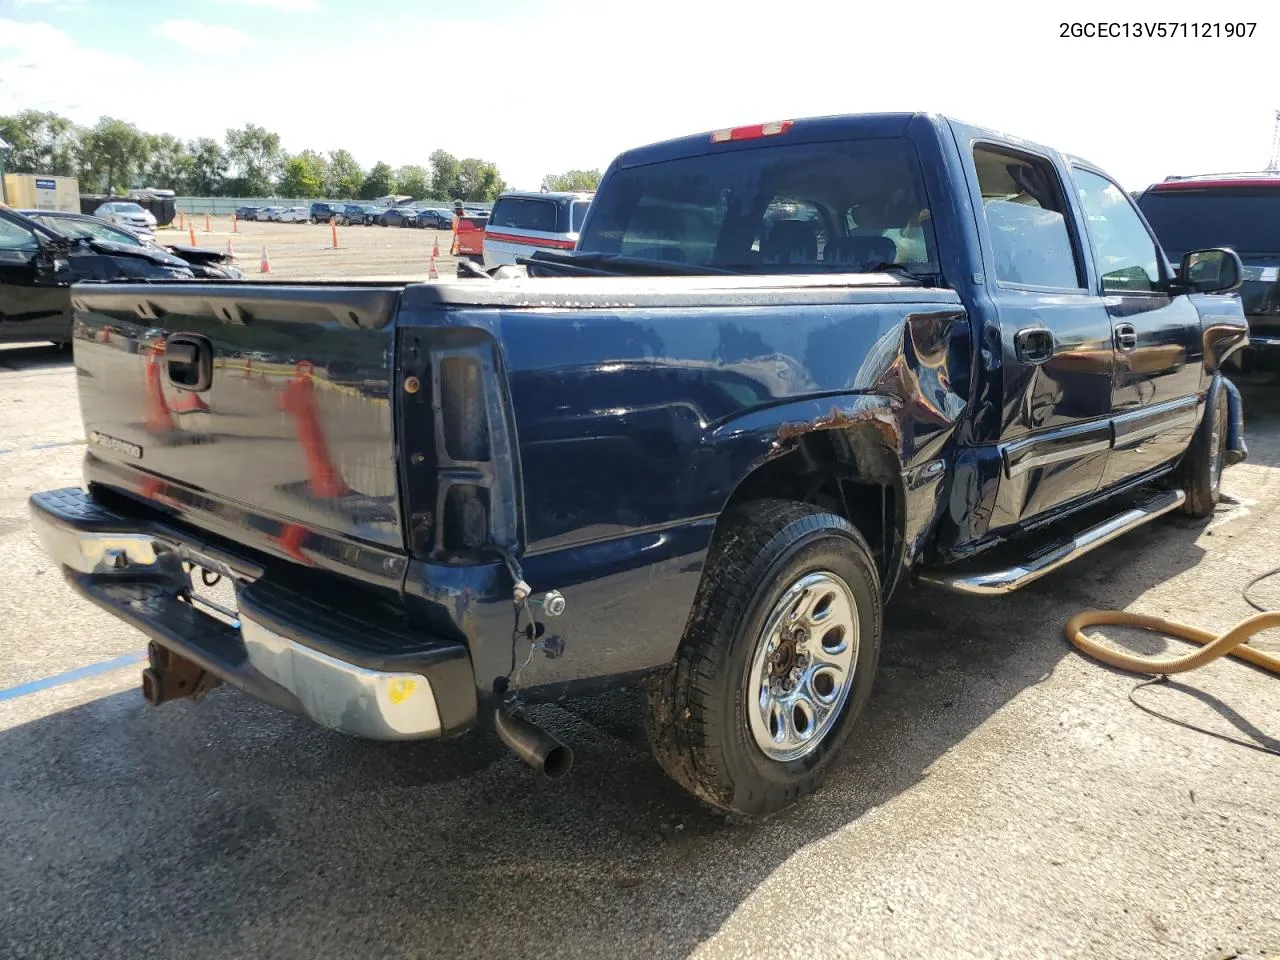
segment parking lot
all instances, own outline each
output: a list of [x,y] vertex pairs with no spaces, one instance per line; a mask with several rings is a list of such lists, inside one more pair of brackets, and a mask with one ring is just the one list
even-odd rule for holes
[[[205,230],[206,216],[184,217],[183,228],[160,229],[157,238],[163,244],[190,244],[192,227],[197,245],[223,251],[230,241],[240,266],[251,279],[290,280],[425,280],[428,276],[430,259],[434,245],[438,244],[440,252],[436,267],[442,278],[456,275],[456,260],[449,255],[451,232],[438,230],[372,226],[337,226],[338,248],[332,246],[332,230],[329,224],[240,221],[233,226],[231,218],[209,217],[210,232]],[[271,272],[265,275],[259,272],[262,247],[266,246]]]
[[[1062,640],[1062,622],[1091,605],[1146,611],[1220,630],[1250,613],[1239,587],[1275,562],[1280,523],[1280,389],[1260,378],[1244,383],[1252,459],[1226,472],[1227,502],[1209,525],[1169,518],[1110,545],[1020,593],[999,601],[906,591],[890,607],[880,679],[871,705],[829,785],[793,811],[760,826],[733,826],[704,811],[665,779],[648,755],[633,698],[624,694],[539,708],[535,715],[579,753],[570,778],[542,782],[485,734],[442,745],[366,743],[331,734],[222,687],[204,701],[147,708],[137,689],[141,636],[74,596],[36,546],[24,505],[30,491],[78,483],[82,440],[70,359],[42,345],[0,348],[0,537],[9,564],[0,594],[0,955],[7,957],[520,957],[831,956],[1274,957],[1280,953],[1280,781],[1276,758],[1144,714],[1127,700],[1136,679],[1082,660]],[[323,252],[329,227],[241,224],[236,250],[268,242],[274,275],[422,276],[432,237],[429,231],[347,228],[339,252]],[[1280,749],[1280,704],[1274,680],[1236,662],[1222,662],[1134,696],[1157,711],[1255,744]],[[1117,636],[1146,653],[1166,647],[1160,639]],[[1258,599],[1280,606],[1280,582],[1259,587]]]

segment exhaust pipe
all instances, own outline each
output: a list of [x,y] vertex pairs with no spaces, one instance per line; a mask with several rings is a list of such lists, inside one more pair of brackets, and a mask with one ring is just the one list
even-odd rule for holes
[[519,758],[550,779],[559,779],[570,771],[573,761],[573,753],[571,749],[525,718],[513,712],[504,704],[495,711],[494,724],[499,737]]

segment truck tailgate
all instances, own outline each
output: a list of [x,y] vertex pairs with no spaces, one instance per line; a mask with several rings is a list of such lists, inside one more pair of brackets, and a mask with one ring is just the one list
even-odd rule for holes
[[140,497],[198,526],[303,563],[366,569],[371,579],[385,580],[403,546],[393,426],[388,394],[393,372],[393,333],[399,286],[208,283],[73,287],[75,365],[87,443],[86,480]]

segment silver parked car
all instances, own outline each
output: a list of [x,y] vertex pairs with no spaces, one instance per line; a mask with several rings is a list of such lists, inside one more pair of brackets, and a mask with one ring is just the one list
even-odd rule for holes
[[143,237],[154,240],[156,235],[157,221],[154,215],[135,202],[123,201],[110,201],[100,205],[95,211],[96,216],[111,223],[124,227]]

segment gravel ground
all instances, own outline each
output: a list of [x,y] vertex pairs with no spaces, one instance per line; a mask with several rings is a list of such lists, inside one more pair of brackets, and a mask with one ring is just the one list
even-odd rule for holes
[[[365,743],[331,734],[221,688],[201,704],[143,705],[133,665],[0,702],[0,957],[364,958],[369,957],[971,957],[1272,958],[1280,954],[1280,760],[1146,715],[1127,701],[1136,680],[1080,659],[1062,641],[1062,622],[1084,606],[1116,607],[1167,615],[1219,630],[1248,614],[1238,588],[1275,562],[1280,520],[1280,425],[1274,385],[1246,384],[1252,460],[1225,473],[1229,503],[1209,525],[1167,518],[1004,600],[980,600],[912,590],[891,604],[881,675],[869,710],[828,787],[790,813],[757,827],[727,826],[665,782],[644,746],[634,697],[618,695],[539,709],[541,719],[579,751],[572,776],[555,784],[538,780],[486,735],[442,745]],[[23,502],[30,491],[78,482],[81,435],[69,362],[46,348],[0,348],[0,541],[10,572],[0,584],[0,689],[141,651],[141,637],[74,597],[36,547]],[[1235,662],[1220,663],[1138,696],[1159,712],[1280,748],[1280,698],[1275,680]],[[368,246],[369,271],[386,242],[429,243],[430,233],[350,227]],[[244,225],[245,238],[295,234],[304,248],[328,228]],[[1173,646],[1156,637],[1115,637],[1149,653]],[[272,238],[272,270],[290,255]],[[1257,593],[1280,607],[1280,582]],[[412,265],[403,247],[395,269]]]
[[[337,227],[339,248],[333,249],[331,225],[239,221],[233,234],[231,219],[210,218],[210,232],[206,232],[203,214],[186,221],[186,229],[165,229],[158,232],[158,242],[190,245],[193,226],[196,245],[224,251],[230,240],[240,266],[251,279],[290,280],[424,280],[428,277],[430,257],[435,244],[439,243],[438,273],[445,279],[456,276],[456,260],[449,256],[451,232],[426,229],[370,226]],[[261,255],[265,244],[270,263],[270,274],[259,273]]]

